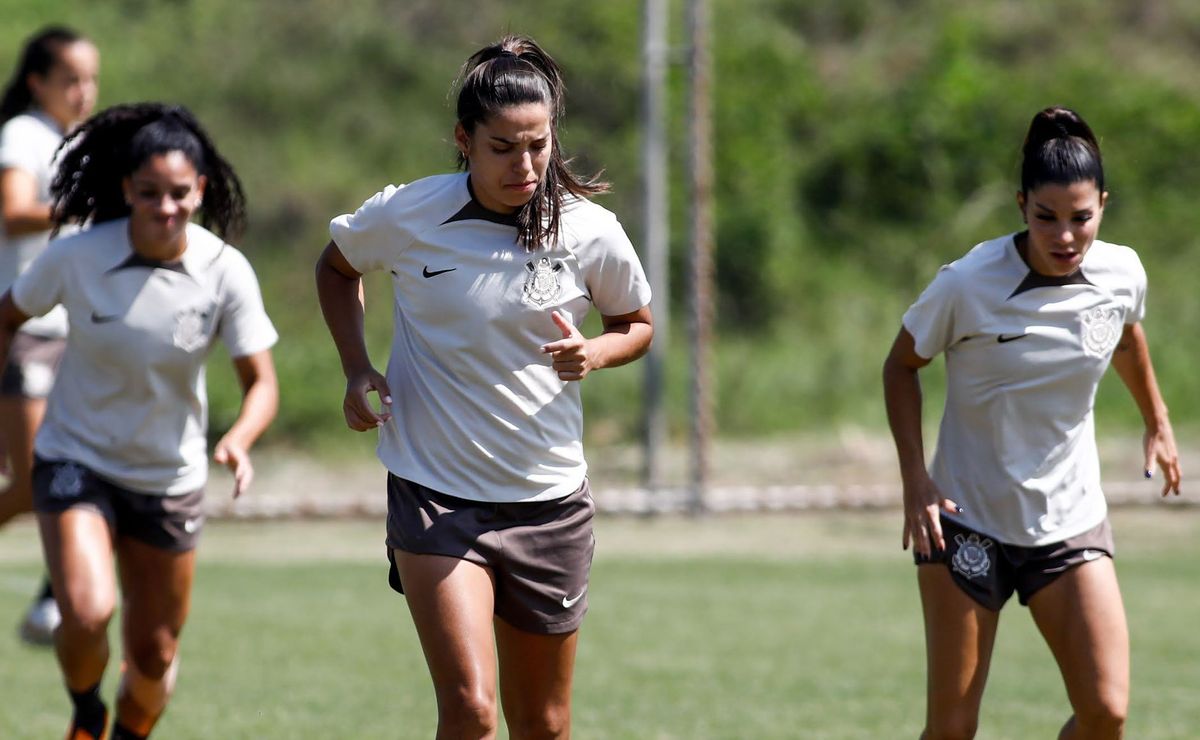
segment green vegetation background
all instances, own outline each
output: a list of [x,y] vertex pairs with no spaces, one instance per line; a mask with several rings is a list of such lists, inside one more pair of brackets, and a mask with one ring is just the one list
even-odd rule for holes
[[[1012,0],[713,0],[719,306],[717,418],[722,434],[751,436],[843,426],[883,429],[878,370],[904,310],[938,269],[979,241],[1020,228],[1013,198],[1024,129],[1036,109],[1061,102],[1082,111],[1102,138],[1112,196],[1101,237],[1138,248],[1151,279],[1147,328],[1161,380],[1177,423],[1194,419],[1200,400],[1200,376],[1193,369],[1195,327],[1200,325],[1197,144],[1200,131],[1200,5],[1186,0],[1123,2]],[[11,70],[21,38],[47,22],[67,22],[95,38],[103,52],[101,105],[148,98],[183,103],[200,115],[243,178],[250,198],[251,228],[241,244],[259,271],[270,311],[283,336],[276,353],[284,404],[270,439],[312,451],[354,444],[341,426],[342,377],[316,305],[310,272],[332,216],[351,210],[387,183],[409,181],[452,168],[450,84],[464,57],[507,30],[532,34],[563,62],[570,87],[564,141],[584,171],[603,167],[615,190],[600,202],[619,215],[636,244],[641,237],[639,148],[640,2],[377,0],[111,0],[104,2],[0,0],[0,61]],[[683,437],[687,420],[686,259],[684,159],[686,130],[683,69],[676,66],[671,79],[672,324],[668,376],[672,433]],[[642,370],[633,368],[591,376],[584,386],[591,441],[602,443],[637,437]],[[228,425],[237,406],[236,387],[222,355],[212,364],[213,431]],[[387,281],[368,283],[373,354],[385,363],[390,317]],[[1099,397],[1103,429],[1135,428],[1137,411],[1111,377]],[[682,63],[682,1],[673,0],[672,39]],[[936,390],[940,369],[925,373]]]

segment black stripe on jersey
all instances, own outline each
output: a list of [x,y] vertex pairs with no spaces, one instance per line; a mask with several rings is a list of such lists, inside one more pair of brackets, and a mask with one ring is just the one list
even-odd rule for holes
[[516,214],[501,214],[487,209],[473,199],[465,204],[460,210],[440,225],[445,225],[457,221],[482,220],[517,228]]
[[1078,270],[1066,276],[1046,276],[1031,270],[1006,300],[1010,299],[1024,292],[1038,288],[1059,286],[1075,284],[1094,285],[1083,275],[1082,270]]
[[144,267],[145,268],[159,268],[178,272],[183,274],[187,274],[181,260],[169,261],[164,261],[145,258],[137,253],[133,253],[127,258],[119,264],[109,270],[108,273],[112,273],[124,269]]
[[440,224],[445,225],[456,221],[481,220],[517,228],[517,213],[507,214],[497,213],[486,208],[476,199],[472,185],[468,176],[466,184],[470,199],[459,211]]

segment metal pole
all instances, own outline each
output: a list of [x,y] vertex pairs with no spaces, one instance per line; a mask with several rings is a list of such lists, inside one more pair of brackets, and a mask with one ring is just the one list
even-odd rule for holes
[[710,343],[712,316],[713,249],[710,75],[710,59],[708,46],[709,16],[707,0],[689,0],[687,4],[687,25],[690,41],[689,172],[691,204],[691,289],[692,365],[691,493],[690,508],[693,513],[701,513],[705,507],[710,474],[710,452],[713,423],[712,379],[710,375]]
[[664,394],[664,371],[669,335],[669,305],[667,170],[668,172],[664,94],[668,51],[666,35],[667,20],[666,0],[643,0],[643,60],[642,141],[644,229],[643,241],[648,275],[653,296],[655,338],[645,360],[644,411],[643,427],[644,441],[643,485],[653,493],[663,487],[662,457],[667,431]]

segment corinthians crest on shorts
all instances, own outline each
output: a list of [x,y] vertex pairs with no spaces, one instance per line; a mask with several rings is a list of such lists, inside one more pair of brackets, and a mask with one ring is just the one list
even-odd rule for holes
[[552,261],[547,257],[541,257],[536,260],[532,260],[526,263],[526,268],[529,272],[523,287],[523,301],[543,309],[558,298],[562,291],[561,274],[564,267],[562,261]]
[[49,488],[50,496],[57,498],[73,498],[78,496],[83,492],[85,469],[72,461],[56,466]]
[[991,563],[988,552],[993,546],[993,541],[986,537],[982,537],[976,533],[966,534],[956,534],[954,540],[959,545],[951,561],[953,569],[967,578],[974,578],[987,575],[991,567]]
[[1083,312],[1080,316],[1083,348],[1087,354],[1098,357],[1103,357],[1113,350],[1120,339],[1123,328],[1122,316],[1119,309],[1099,306]]

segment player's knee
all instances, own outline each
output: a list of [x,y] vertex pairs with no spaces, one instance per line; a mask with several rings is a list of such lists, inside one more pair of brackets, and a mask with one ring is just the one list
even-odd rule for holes
[[102,599],[85,597],[59,600],[61,619],[59,631],[65,638],[73,641],[80,640],[89,641],[106,638],[108,625],[114,612],[115,605]]
[[491,735],[497,729],[497,709],[495,695],[482,687],[465,686],[438,693],[439,737],[466,737]]
[[1075,707],[1075,717],[1077,725],[1086,737],[1118,737],[1127,719],[1128,703],[1124,692],[1112,691],[1096,697],[1082,706]]
[[152,681],[159,681],[165,676],[175,660],[177,649],[177,638],[168,634],[152,634],[135,639],[125,646],[126,651],[125,660],[136,669],[137,674]]

